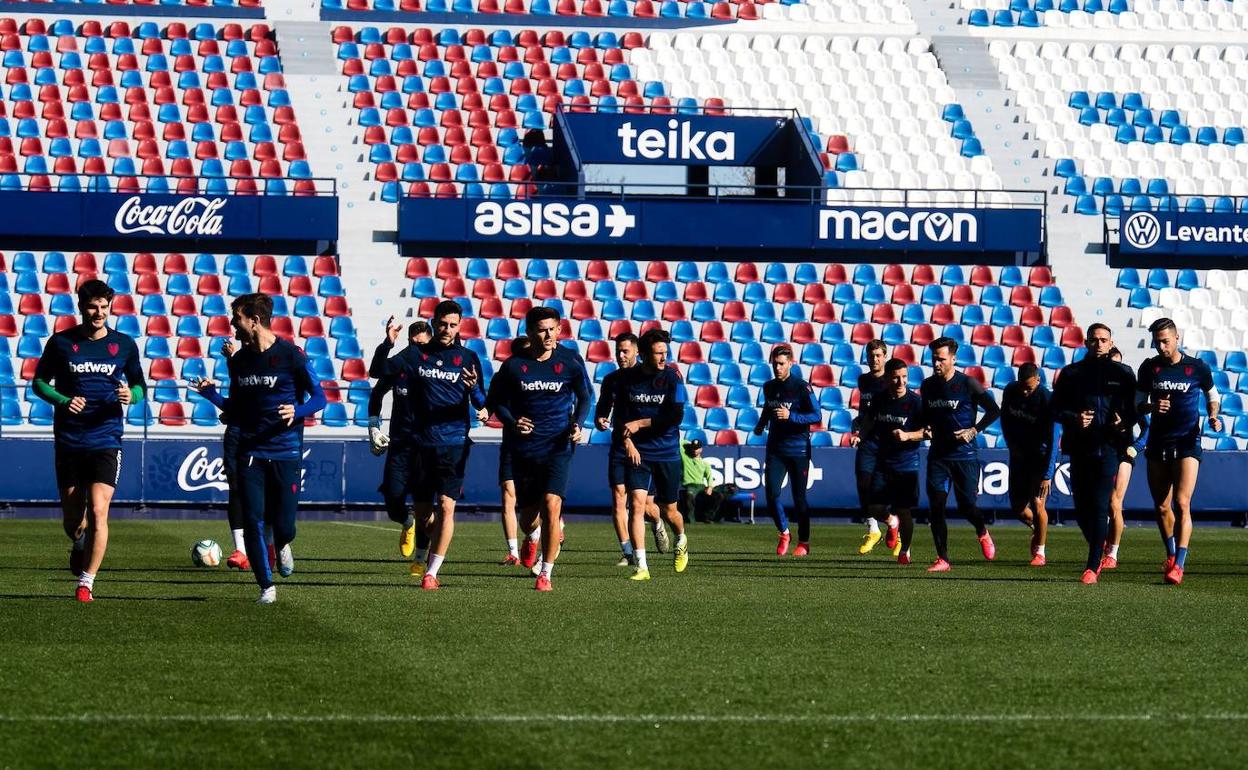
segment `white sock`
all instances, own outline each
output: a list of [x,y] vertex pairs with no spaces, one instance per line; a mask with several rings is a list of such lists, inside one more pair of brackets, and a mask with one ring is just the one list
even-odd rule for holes
[[791,533],[790,532],[787,528],[780,532],[781,537],[782,536],[787,536]]
[[240,528],[241,529],[232,529],[231,532],[234,544],[235,551],[246,551],[244,534],[244,530]]
[[648,570],[648,566],[645,549],[641,548],[642,549],[636,549],[634,554],[635,556],[637,568],[641,570]]
[[631,557],[633,554],[633,548],[630,540],[623,540],[620,544],[622,554],[626,557]]
[[1116,560],[1118,555],[1119,545],[1115,544],[1109,546],[1108,552],[1108,556]]
[[545,577],[549,579],[553,570],[554,563],[548,562],[543,561],[541,567],[541,571],[540,575]]
[[509,556],[518,558],[518,538],[510,538],[506,540]]
[[686,535],[683,532],[677,536],[676,543],[677,548],[686,546],[687,540]]
[[79,586],[88,588],[89,590],[93,589],[93,586],[95,575],[84,571],[81,574],[78,583]]
[[880,531],[877,520],[873,517],[868,517],[866,521],[868,528],[869,533],[874,534],[879,534]]
[[1036,551],[1036,555],[1041,556],[1045,556],[1045,545],[1042,544],[1037,546]]
[[541,527],[539,526],[527,535],[527,539],[534,542],[539,542],[541,535]]
[[430,554],[427,565],[426,574],[436,578],[438,571],[444,560],[444,555]]
[[911,555],[909,549],[908,549],[904,552],[904,556],[908,559],[909,559]]
[[889,529],[895,529],[899,527],[899,519],[896,515],[890,514],[887,518],[887,525]]

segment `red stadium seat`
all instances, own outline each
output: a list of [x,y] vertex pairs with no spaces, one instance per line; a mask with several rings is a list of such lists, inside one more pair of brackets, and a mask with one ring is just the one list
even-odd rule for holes
[[[734,430],[722,430],[715,433],[714,445],[719,446],[738,446],[740,443],[738,433]],[[717,5],[726,5],[726,3],[721,3]]]
[[662,318],[668,322],[686,319],[686,307],[683,302],[676,300],[672,300],[664,303],[662,310]]
[[695,399],[695,406],[702,408],[716,408],[723,406],[718,387],[712,385],[705,385],[697,388]]
[[1016,367],[1026,363],[1037,364],[1037,358],[1033,349],[1028,345],[1024,345],[1014,348],[1012,359],[1012,365]]
[[990,267],[982,265],[973,267],[969,284],[979,287],[990,285],[996,282]]
[[1061,337],[1061,346],[1071,348],[1082,348],[1085,344],[1085,339],[1083,331],[1079,326],[1071,324],[1063,329]]
[[864,345],[876,337],[874,327],[869,323],[858,323],[853,326],[851,334],[851,341],[853,344]]

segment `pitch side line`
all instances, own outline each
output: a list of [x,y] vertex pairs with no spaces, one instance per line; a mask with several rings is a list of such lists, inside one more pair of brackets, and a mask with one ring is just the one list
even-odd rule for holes
[[387,724],[408,723],[449,724],[472,723],[499,724],[550,724],[799,724],[922,723],[995,723],[1126,722],[1248,722],[1248,714],[1228,712],[1186,714],[867,714],[851,715],[755,714],[725,715],[703,714],[650,715],[574,714],[461,714],[418,715],[400,714],[172,714],[102,714],[0,715],[0,723],[64,723],[87,724],[129,723],[254,723],[260,722],[298,724]]

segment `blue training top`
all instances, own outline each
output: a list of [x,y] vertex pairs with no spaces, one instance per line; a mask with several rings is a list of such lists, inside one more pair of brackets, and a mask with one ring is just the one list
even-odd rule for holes
[[459,344],[443,346],[434,340],[421,346],[410,346],[400,354],[383,362],[384,374],[393,377],[398,388],[406,383],[406,400],[409,414],[411,441],[418,446],[434,447],[463,445],[467,440],[471,422],[470,408],[481,408],[486,403],[480,380],[470,389],[463,384],[464,371],[475,371],[479,379],[483,375],[481,364],[475,353]]
[[[326,404],[326,398],[305,354],[292,343],[278,337],[266,351],[258,351],[245,345],[229,359],[228,366],[231,381],[230,398],[224,399],[212,388],[205,389],[204,396],[222,408],[239,427],[239,457],[250,456],[258,459],[289,460],[301,459],[305,418],[322,410]],[[290,425],[278,415],[278,408],[285,404],[294,405],[294,418]]]
[[[932,429],[931,447],[928,459],[969,460],[978,457],[975,442],[961,442],[953,436],[956,431],[974,427],[981,432],[999,416],[999,409],[995,401],[979,382],[961,372],[954,372],[949,381],[938,375],[932,375],[922,382],[920,391],[927,425]],[[976,423],[977,409],[982,409],[985,415]]]
[[[513,355],[502,365],[489,385],[486,407],[504,423],[506,444],[511,452],[530,457],[539,457],[566,450],[570,445],[570,429],[584,421],[590,406],[589,380],[580,356],[558,345],[546,361],[538,361],[528,353]],[[527,416],[534,424],[534,430],[527,435],[516,432],[516,421]]]
[[1023,396],[1021,383],[1014,382],[1007,385],[1002,395],[1001,412],[1001,429],[1013,462],[1044,464],[1045,468],[1044,479],[1052,479],[1060,441],[1060,426],[1054,418],[1051,406],[1051,392],[1043,386],[1039,386],[1027,397]]
[[122,385],[146,387],[135,340],[125,334],[110,328],[101,339],[90,340],[81,325],[54,335],[50,338],[36,367],[35,378],[55,385],[58,393],[71,399],[80,396],[86,400],[85,408],[78,414],[71,413],[66,405],[59,405],[55,408],[53,425],[56,445],[68,449],[86,451],[120,449],[124,425],[124,411],[117,395],[117,388]]
[[650,371],[644,365],[634,365],[617,379],[614,400],[616,411],[615,425],[617,430],[622,430],[624,424],[639,419],[651,419],[650,426],[639,431],[632,438],[634,445],[644,462],[671,462],[680,460],[679,428],[687,401],[686,389],[678,370],[670,366],[659,372]]
[[876,448],[875,438],[870,433],[864,434],[858,428],[860,417],[866,413],[873,399],[884,392],[886,388],[885,380],[883,375],[876,376],[868,372],[859,375],[857,382],[857,388],[859,392],[859,404],[858,408],[859,418],[855,418],[853,429],[860,433],[859,451],[865,450],[872,451]]
[[404,445],[411,441],[412,424],[408,400],[410,370],[399,368],[399,359],[406,361],[416,353],[415,346],[409,345],[392,358],[387,358],[394,345],[385,339],[376,349],[368,371],[369,376],[378,379],[370,394],[368,413],[370,417],[380,417],[384,395],[388,392],[392,392],[389,434],[392,444]]
[[910,432],[922,429],[925,425],[922,397],[908,389],[905,394],[899,397],[887,392],[879,392],[871,401],[863,415],[867,430],[878,450],[878,466],[894,472],[917,472],[919,452],[922,441],[897,441],[892,432],[897,429]]
[[[610,418],[616,407],[616,392],[622,375],[627,369],[616,369],[605,376],[602,381],[598,400],[595,406],[595,419]],[[614,424],[611,436],[610,455],[613,459],[622,459],[625,454],[618,424]],[[618,423],[618,417],[613,422]]]
[[[1177,363],[1171,363],[1160,356],[1149,357],[1138,369],[1137,391],[1149,394],[1150,402],[1154,405],[1148,437],[1148,446],[1162,447],[1199,440],[1201,428],[1200,405],[1206,391],[1214,389],[1212,374],[1207,364],[1198,358],[1183,354]],[[1155,408],[1158,401],[1168,397],[1171,403],[1167,413],[1158,413]]]
[[[1061,450],[1069,456],[1102,456],[1107,452],[1121,453],[1131,442],[1131,427],[1136,424],[1135,391],[1135,377],[1128,366],[1103,358],[1088,356],[1063,368],[1056,382],[1051,399],[1051,407],[1055,417],[1062,425]],[[1092,412],[1091,424],[1084,428],[1081,417],[1083,412]]]
[[[810,451],[810,428],[819,423],[822,417],[811,386],[801,378],[791,374],[784,380],[773,378],[763,385],[764,409],[759,424],[768,431],[767,451],[772,454],[789,457],[808,456]],[[784,420],[777,419],[771,410],[782,406],[790,410],[789,418]]]

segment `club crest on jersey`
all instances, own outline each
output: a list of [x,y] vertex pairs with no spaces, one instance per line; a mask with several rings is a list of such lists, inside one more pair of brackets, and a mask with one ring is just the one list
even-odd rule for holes
[[79,351],[79,347],[76,343],[72,345],[72,350],[73,352],[77,352]]
[[[119,344],[115,343],[109,343],[107,346],[110,355],[117,355],[119,351]],[[1189,371],[1190,374],[1190,368]]]
[[453,365],[458,366],[462,365],[462,356],[455,356],[452,360]]
[[520,367],[522,373],[527,373],[528,369],[527,365],[523,364]]
[[297,494],[298,492],[298,484],[296,483],[292,483],[291,486],[291,492]]
[[1193,372],[1193,368],[1190,366],[1188,366],[1184,368],[1184,372],[1185,376],[1191,376]]
[[553,368],[553,369],[556,374],[560,374],[563,369],[563,365],[560,363],[556,363]]
[[270,367],[275,367],[278,365],[279,361],[278,357],[274,355],[268,357],[268,363]]

